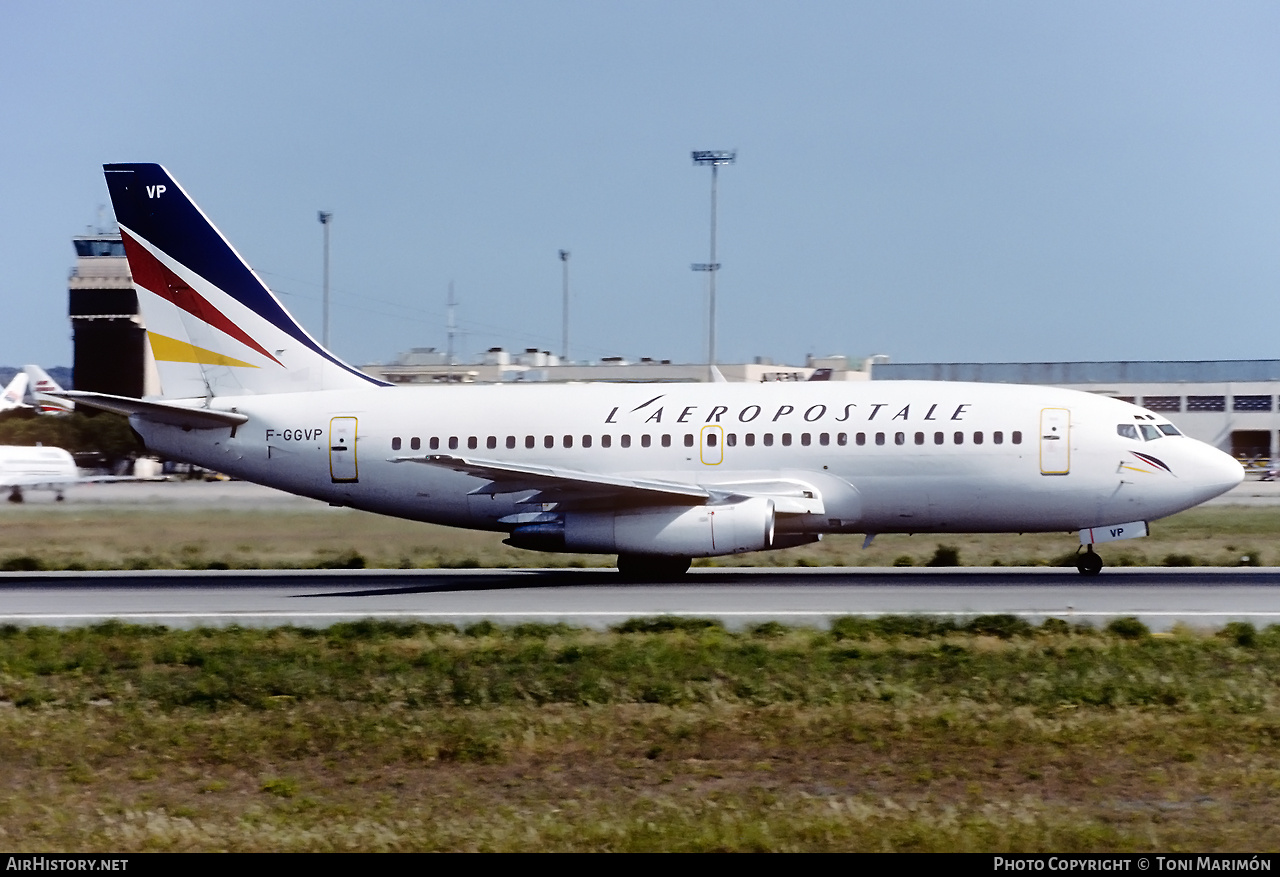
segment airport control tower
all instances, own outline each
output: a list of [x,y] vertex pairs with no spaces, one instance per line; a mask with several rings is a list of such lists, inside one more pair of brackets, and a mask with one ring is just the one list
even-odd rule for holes
[[73,382],[76,389],[134,397],[159,394],[158,377],[146,335],[120,234],[100,231],[73,238],[77,259],[69,279],[69,314],[73,331]]

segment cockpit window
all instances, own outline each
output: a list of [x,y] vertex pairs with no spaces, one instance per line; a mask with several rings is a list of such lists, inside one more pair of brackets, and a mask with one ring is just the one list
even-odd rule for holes
[[1153,425],[1144,423],[1139,425],[1144,440],[1149,441],[1157,439],[1162,437],[1162,433]]
[[1120,436],[1136,440],[1139,438],[1137,428],[1132,424],[1122,423],[1117,426],[1117,432]]
[[1176,427],[1171,424],[1160,424],[1159,427],[1160,431],[1166,435],[1172,436],[1181,435],[1180,431]]

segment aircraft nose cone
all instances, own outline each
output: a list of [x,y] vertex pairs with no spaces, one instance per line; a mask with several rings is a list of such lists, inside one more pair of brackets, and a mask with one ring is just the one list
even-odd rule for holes
[[1218,496],[1236,487],[1244,480],[1245,470],[1239,462],[1229,455],[1215,448],[1206,447],[1198,466],[1199,470],[1197,481],[1203,495],[1202,501]]

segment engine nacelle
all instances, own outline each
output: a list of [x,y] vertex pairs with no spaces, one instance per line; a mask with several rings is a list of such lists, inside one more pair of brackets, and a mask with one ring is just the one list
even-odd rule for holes
[[734,504],[681,507],[648,507],[616,512],[565,512],[562,521],[533,524],[516,528],[506,541],[513,546],[535,550],[696,557],[718,556],[768,549],[774,545],[775,518],[773,502],[765,498],[752,498]]

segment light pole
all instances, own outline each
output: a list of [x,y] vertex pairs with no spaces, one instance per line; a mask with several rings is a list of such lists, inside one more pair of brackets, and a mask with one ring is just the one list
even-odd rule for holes
[[692,270],[709,272],[709,337],[708,352],[709,378],[714,379],[713,371],[716,361],[716,275],[721,266],[716,260],[717,181],[718,182],[718,166],[736,163],[736,150],[734,151],[692,151],[693,164],[700,166],[710,166],[712,171],[711,186],[710,258],[708,263],[693,263]]
[[330,234],[329,228],[333,213],[329,212],[319,211],[318,218],[323,227],[323,320],[322,343],[327,350],[330,344],[330,295],[329,268]]
[[562,265],[563,301],[562,347],[562,356],[563,364],[568,364],[569,360],[569,263],[570,251],[561,249],[559,255]]

